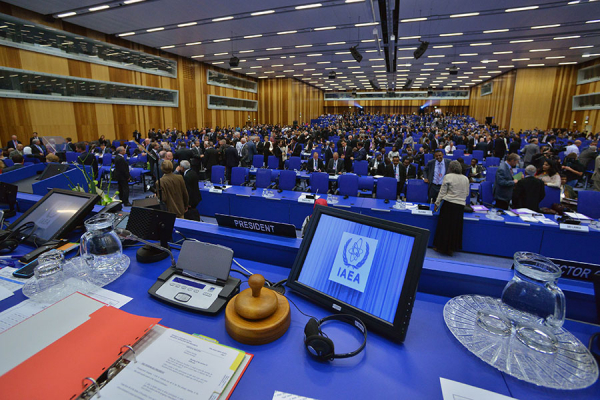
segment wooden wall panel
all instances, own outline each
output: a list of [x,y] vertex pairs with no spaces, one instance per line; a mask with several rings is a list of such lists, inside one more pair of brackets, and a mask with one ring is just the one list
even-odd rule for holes
[[259,80],[259,106],[258,119],[257,123],[268,123],[288,125],[296,121],[300,123],[310,123],[310,120],[317,118],[323,113],[324,102],[323,97],[323,91],[295,79],[284,78],[286,79],[267,79]]
[[[585,131],[589,126],[589,131],[596,133],[600,131],[600,110],[572,111],[571,109],[572,101],[569,104],[569,110],[571,111],[569,121],[568,120],[569,126],[580,131]],[[600,81],[580,85],[573,84],[574,95],[577,95],[593,93],[600,93]],[[600,59],[595,60],[581,65],[579,69],[595,65],[600,64]],[[576,80],[576,73],[575,75],[575,82]]]
[[474,86],[471,90],[470,101],[469,114],[481,123],[485,123],[485,118],[490,116],[493,117],[493,122],[503,129],[510,129],[510,125],[514,92],[517,73],[516,70],[512,70],[493,79],[493,90],[491,94],[485,96],[481,96],[481,85]]
[[558,68],[554,67],[548,68],[535,68],[521,69],[517,70],[517,77],[510,127],[516,131],[536,128],[543,129],[549,128],[548,124],[550,117],[550,112],[555,83],[557,78]]

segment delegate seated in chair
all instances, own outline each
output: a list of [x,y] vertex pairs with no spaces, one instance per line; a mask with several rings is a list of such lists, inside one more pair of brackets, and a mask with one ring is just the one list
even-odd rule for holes
[[309,173],[316,172],[323,172],[325,169],[323,162],[319,157],[318,153],[314,152],[311,159],[306,163],[306,168]]

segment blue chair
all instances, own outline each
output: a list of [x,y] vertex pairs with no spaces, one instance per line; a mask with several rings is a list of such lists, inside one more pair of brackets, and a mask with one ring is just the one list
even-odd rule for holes
[[495,182],[495,178],[498,168],[499,167],[490,167],[486,169],[486,181],[493,182]]
[[471,162],[473,158],[473,156],[471,155],[465,155],[461,158],[463,158],[465,164],[469,166],[470,166]]
[[[579,191],[578,198],[578,207],[577,211],[582,214],[595,219],[600,219],[600,192],[594,191]],[[546,192],[548,189],[546,187]]]
[[354,174],[347,174],[339,176],[338,181],[338,193],[343,196],[357,196],[359,188],[359,183],[358,185],[359,180],[358,176]]
[[358,182],[359,196],[367,197],[371,197],[373,196],[374,186],[375,181],[373,176],[360,176]]
[[378,179],[376,191],[376,198],[379,199],[396,200],[397,196],[397,182],[395,178],[386,177]]
[[76,162],[78,157],[78,152],[68,151],[64,154],[66,154],[66,161],[70,163]]
[[30,161],[24,161],[23,164],[23,166],[27,166],[34,165],[34,163]]
[[279,175],[280,171],[275,169],[269,169],[271,172],[271,181],[274,183],[276,183],[279,177]]
[[487,157],[485,160],[483,165],[487,168],[488,167],[495,166],[499,166],[500,164],[500,158],[496,157]]
[[225,181],[225,166],[218,165],[214,165],[212,168],[211,173],[211,182],[214,184],[223,184]]
[[111,166],[112,164],[112,159],[113,159],[112,155],[108,154],[105,154],[102,158],[102,166]]
[[495,184],[491,181],[483,181],[485,182],[481,182],[480,186],[479,191],[481,198],[481,202],[488,207],[493,204],[494,200],[493,195],[493,184]]
[[234,167],[232,168],[231,177],[231,185],[240,186],[245,186],[248,181],[248,175],[249,173],[248,168],[240,167]]
[[463,153],[465,149],[466,151],[466,145],[457,145],[455,146],[457,150],[463,150]]
[[419,179],[408,179],[407,182],[407,195],[406,200],[409,202],[427,203],[428,199],[428,185],[423,181]]
[[364,176],[368,175],[368,161],[364,160],[360,160],[362,161],[355,161],[353,164],[353,169],[354,173],[360,176]]
[[329,176],[327,173],[319,172],[315,172],[310,174],[309,182],[310,186],[307,188],[310,192],[315,193],[327,194],[329,185]]
[[267,168],[271,169],[275,169],[274,170],[279,168],[279,159],[275,156],[269,156],[268,159],[268,163]]
[[460,149],[456,149],[453,153],[453,157],[454,156],[457,158],[463,158],[464,156],[464,150]]
[[545,189],[545,196],[542,200],[539,205],[540,208],[546,207],[547,208],[551,208],[554,203],[560,203],[560,189],[555,187],[550,187],[546,186]]
[[271,184],[271,177],[272,179],[271,171],[267,169],[261,169],[257,171],[256,178],[255,187],[260,188],[268,188]]
[[9,158],[5,158],[3,161],[6,167],[10,167],[14,165],[14,162]]
[[479,163],[482,163],[484,158],[484,154],[483,150],[473,150],[473,152],[472,156],[477,159]]
[[282,190],[294,190],[296,187],[296,175],[295,171],[286,170],[282,170],[279,174],[278,188]]
[[24,156],[24,161],[27,162],[29,162],[33,164],[37,164],[41,162],[39,158],[27,155]]
[[424,162],[426,166],[429,162],[429,161],[433,160],[433,154],[431,153],[428,153],[424,154]]
[[301,168],[302,163],[301,161],[301,157],[293,156],[294,157],[290,157],[289,162],[288,169],[294,171],[299,171]]
[[130,175],[131,179],[135,182],[131,182],[130,184],[138,183],[142,183],[143,182],[142,178],[143,168],[131,168],[130,171]]
[[262,155],[257,154],[253,156],[253,161],[252,163],[255,168],[263,168],[264,166],[264,156]]

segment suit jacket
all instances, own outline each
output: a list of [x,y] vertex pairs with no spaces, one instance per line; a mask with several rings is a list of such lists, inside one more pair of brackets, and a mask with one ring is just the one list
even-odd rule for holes
[[160,188],[162,194],[162,198],[166,205],[168,211],[176,214],[178,218],[184,218],[184,213],[186,212],[189,201],[188,193],[185,182],[182,176],[177,174],[169,173],[160,178],[159,185],[155,186]]
[[213,148],[210,148],[205,151],[205,157],[206,167],[210,169],[212,166],[220,164],[219,163],[219,153],[217,149]]
[[514,187],[512,198],[512,204],[513,208],[527,208],[539,212],[539,203],[545,198],[545,186],[542,180],[532,176],[530,176],[519,181]]
[[21,141],[15,141],[17,142],[16,144],[11,140],[9,141],[8,141],[6,146],[5,149],[8,150],[10,148],[16,149],[17,148],[17,144],[21,144]]
[[117,181],[128,181],[130,177],[129,166],[127,162],[122,155],[117,155],[114,160],[114,167],[113,178]]
[[45,146],[40,144],[39,147],[39,148],[35,145],[31,145],[32,155],[42,155],[42,156],[47,154],[47,150],[46,150]]
[[363,147],[357,151],[357,154],[354,161],[359,161],[366,160],[367,153],[365,148]]
[[290,145],[289,148],[291,152],[291,156],[298,157],[302,156],[301,155],[302,147],[299,142],[294,145]]
[[324,161],[327,166],[329,164],[329,160],[332,159],[334,151],[330,148],[332,147],[328,147],[325,151],[325,155],[324,156],[325,160]]
[[181,148],[175,152],[174,156],[180,163],[183,159],[184,160],[190,161],[193,156],[193,151],[187,148]]
[[[306,164],[307,168],[306,166],[308,172],[314,172],[315,161],[314,158],[311,158]],[[320,172],[324,172],[325,168],[322,160],[321,159],[317,159],[317,167],[316,165],[317,170],[320,170]]]
[[252,164],[253,158],[257,153],[257,149],[255,143],[251,141],[248,141],[246,145],[246,152],[247,150],[246,160],[245,160],[248,164]]
[[392,175],[391,177],[396,178],[396,170],[395,168],[398,168],[398,173],[399,177],[398,178],[398,182],[404,184],[407,175],[406,168],[402,163],[399,163],[397,167],[394,166],[393,164],[391,165]]
[[327,173],[332,174],[338,174],[344,172],[345,170],[344,160],[338,157],[336,169],[334,169],[334,159],[330,159],[327,166]]
[[354,156],[351,147],[347,145],[345,148],[341,147],[339,148],[338,153],[338,154],[340,158],[344,155],[344,159],[345,169],[346,172],[350,172],[352,169],[352,160],[349,158]]
[[94,155],[87,152],[81,152],[77,159],[77,163],[84,165],[88,165],[92,166],[92,169],[95,177],[99,176],[98,175],[98,163],[95,156]]
[[[435,167],[435,163],[438,162],[434,159],[429,161],[423,170],[423,177],[429,181],[429,185],[433,184],[434,180]],[[444,158],[443,161],[445,165],[445,172],[447,175],[449,168],[450,160]]]
[[525,146],[524,147],[522,153],[523,151],[523,161],[526,163],[531,163],[534,155],[539,154],[540,152],[540,148],[538,144],[532,143]]
[[231,146],[227,146],[227,147],[224,151],[225,163],[226,167],[237,167],[239,163],[239,158],[238,153],[235,147]]
[[419,173],[417,166],[416,166],[411,163],[406,169],[406,178],[409,179],[415,179],[418,177]]
[[502,162],[498,169],[496,173],[494,186],[493,187],[493,195],[494,199],[500,200],[508,202],[512,199],[513,190],[515,185],[513,175],[511,169],[506,162]]
[[388,164],[381,163],[378,167],[378,175],[382,175],[385,177],[390,177],[394,178],[395,177],[393,168],[392,164]]
[[199,178],[195,171],[191,169],[189,169],[184,172],[183,178],[184,176],[185,185],[188,193],[189,201],[189,206],[193,208],[197,207],[202,198],[199,188]]

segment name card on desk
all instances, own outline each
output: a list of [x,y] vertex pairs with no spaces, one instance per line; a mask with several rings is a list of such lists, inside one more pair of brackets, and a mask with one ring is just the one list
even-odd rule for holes
[[559,226],[561,230],[567,230],[581,232],[589,232],[589,227],[584,225],[578,225],[566,224],[560,223]]
[[313,204],[314,204],[315,200],[319,198],[319,196],[315,194],[315,198],[307,198],[306,195],[302,195],[298,198],[298,202],[302,203]]
[[434,213],[430,210],[421,210],[417,209],[411,211],[411,214],[417,215],[432,216],[433,214]]
[[236,216],[233,216],[216,213],[215,217],[219,226],[228,227],[241,230],[250,231],[292,238],[297,238],[295,225],[284,223],[254,219]]
[[223,190],[222,189],[218,189],[212,188],[208,191],[211,193],[222,194]]
[[478,221],[479,221],[481,220],[477,217],[463,217],[463,220]]

